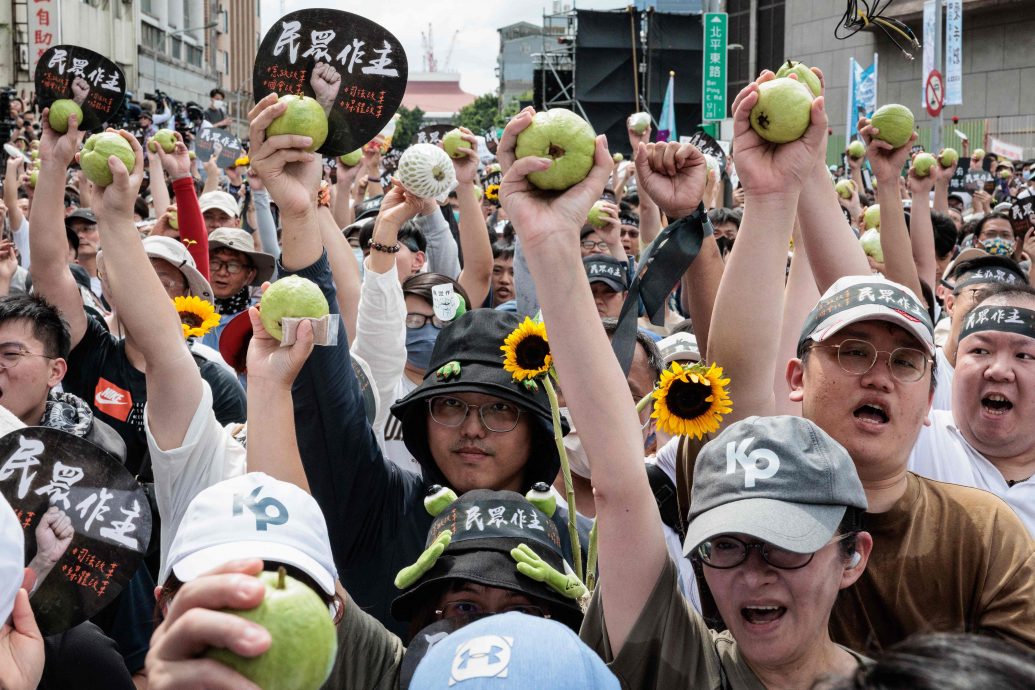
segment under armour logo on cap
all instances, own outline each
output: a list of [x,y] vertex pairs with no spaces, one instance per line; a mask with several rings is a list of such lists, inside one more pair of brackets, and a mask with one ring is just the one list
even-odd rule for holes
[[[235,493],[233,497],[233,516],[238,516],[242,514],[244,508],[248,508],[255,516],[257,531],[266,531],[269,525],[281,525],[287,523],[289,516],[287,508],[277,498],[266,497],[261,500],[257,500],[264,487],[260,484],[247,496]],[[270,507],[276,511],[272,516],[269,511]]]
[[[747,449],[754,443],[755,438],[751,437],[738,442],[734,441],[728,442],[726,446],[727,475],[735,474],[738,464],[744,469],[744,488],[754,487],[757,479],[768,479],[775,476],[780,466],[780,459],[772,450],[765,448],[758,448],[746,454]],[[760,466],[758,461],[764,461],[764,465]]]
[[448,685],[453,687],[456,683],[476,678],[506,678],[508,674],[514,638],[495,635],[487,635],[474,638],[458,646],[453,661]]

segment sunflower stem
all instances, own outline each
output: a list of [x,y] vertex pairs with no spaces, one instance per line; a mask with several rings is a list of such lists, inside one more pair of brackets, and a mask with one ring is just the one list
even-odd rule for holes
[[598,518],[593,523],[590,534],[590,538],[587,557],[586,578],[585,582],[587,589],[591,592],[594,590],[597,579],[597,559],[598,555],[597,542],[598,538],[597,534]]
[[550,403],[555,442],[559,455],[568,509],[568,531],[573,553],[574,571],[580,581],[585,582],[582,566],[581,546],[576,525],[576,511],[574,491],[571,475],[569,462],[563,442],[563,437],[558,402],[555,390],[549,376],[544,376],[542,380]]
[[653,398],[654,391],[653,390],[645,396],[637,403],[636,408],[636,412],[638,413],[642,412]]

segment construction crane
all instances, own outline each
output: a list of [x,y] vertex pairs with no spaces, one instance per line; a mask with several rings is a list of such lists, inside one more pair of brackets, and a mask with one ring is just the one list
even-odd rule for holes
[[423,59],[424,63],[424,68],[426,72],[438,72],[437,63],[434,54],[433,35],[432,24],[429,22],[427,33],[421,32],[422,44],[424,55]]
[[443,68],[446,72],[451,71],[451,60],[457,36],[458,36],[460,30],[455,30],[450,42],[443,65]]

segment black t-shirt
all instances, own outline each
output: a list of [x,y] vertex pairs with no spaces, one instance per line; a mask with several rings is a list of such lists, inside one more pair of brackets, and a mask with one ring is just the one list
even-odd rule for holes
[[[72,350],[68,359],[68,372],[63,380],[63,389],[87,401],[97,417],[115,429],[127,444],[126,468],[137,475],[147,453],[147,446],[143,423],[144,406],[146,401],[146,376],[131,365],[125,351],[125,342],[109,333],[102,322],[94,317],[87,316],[87,327],[82,339]],[[242,423],[246,420],[246,397],[243,389],[235,377],[219,365],[196,356],[201,375],[210,385],[213,395],[213,411],[221,424]]]

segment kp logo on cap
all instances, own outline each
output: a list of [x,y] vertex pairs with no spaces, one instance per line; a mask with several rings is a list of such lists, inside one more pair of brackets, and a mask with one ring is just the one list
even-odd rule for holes
[[512,647],[514,638],[494,635],[487,635],[474,638],[462,644],[457,648],[452,665],[448,686],[474,678],[507,678]]
[[[266,497],[260,500],[257,498],[264,488],[261,484],[245,497],[240,494],[234,494],[233,507],[233,516],[238,516],[242,514],[244,507],[252,512],[255,518],[257,531],[267,531],[269,525],[282,525],[288,521],[289,515],[287,508],[278,499],[271,497]],[[274,509],[274,514],[270,515],[269,509]]]
[[[757,479],[767,479],[775,476],[780,466],[779,457],[771,450],[764,448],[756,449],[747,454],[747,450],[756,440],[752,437],[744,440],[738,444],[734,441],[729,442],[726,447],[727,475],[735,474],[738,463],[743,469],[745,474],[744,481],[745,489],[754,487]],[[764,460],[766,465],[759,467],[759,460]]]

